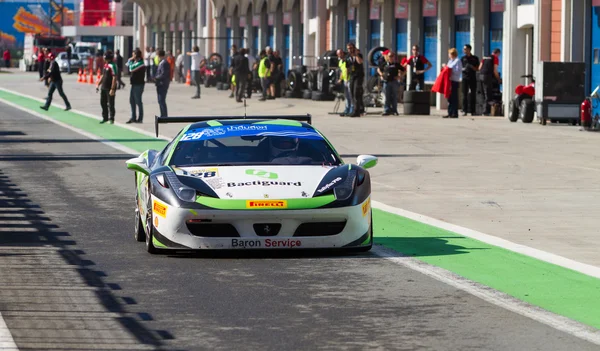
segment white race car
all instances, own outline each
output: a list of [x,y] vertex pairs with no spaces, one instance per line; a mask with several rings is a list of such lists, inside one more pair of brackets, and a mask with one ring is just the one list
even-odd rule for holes
[[371,184],[368,169],[378,164],[376,156],[362,155],[357,158],[357,164],[346,164],[326,138],[310,124],[312,117],[308,116],[285,116],[281,119],[270,116],[258,117],[156,117],[156,133],[160,123],[189,123],[162,151],[148,150],[136,158],[127,161],[127,168],[135,171],[136,202],[135,219],[135,239],[146,242],[147,252],[154,253],[168,250],[243,249],[340,249],[367,251],[371,249],[373,241],[372,211],[370,206]]

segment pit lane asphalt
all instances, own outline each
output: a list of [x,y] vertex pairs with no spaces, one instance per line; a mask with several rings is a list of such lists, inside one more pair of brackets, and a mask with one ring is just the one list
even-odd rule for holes
[[[546,350],[595,350],[596,346],[496,306],[370,253],[350,256],[307,255],[303,256],[266,254],[262,256],[243,254],[236,256],[217,255],[153,256],[145,252],[144,244],[135,242],[132,235],[134,202],[133,173],[125,169],[124,162],[130,156],[56,125],[0,103],[0,168],[3,178],[11,181],[57,228],[62,234],[50,241],[42,239],[43,233],[23,237],[22,242],[6,228],[0,231],[0,248],[10,254],[10,245],[22,244],[21,250],[47,244],[69,249],[79,257],[70,264],[99,272],[99,278],[89,286],[101,284],[110,287],[112,307],[96,303],[113,314],[114,320],[121,321],[126,316],[137,315],[137,328],[128,328],[134,338],[158,349],[181,350],[229,349],[260,350],[370,349],[400,350],[431,349]],[[43,333],[37,320],[16,319],[4,316],[19,348],[26,348]],[[65,326],[45,347],[67,347],[73,336]],[[10,286],[0,285],[0,314],[11,307],[3,299],[2,291]],[[92,305],[80,305],[73,299],[71,308],[89,310]],[[46,313],[60,313],[47,304]],[[0,253],[0,268],[7,257]],[[45,349],[38,343],[36,349]]]

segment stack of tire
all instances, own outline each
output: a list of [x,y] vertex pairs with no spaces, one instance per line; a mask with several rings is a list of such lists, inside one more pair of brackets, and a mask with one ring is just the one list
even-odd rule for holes
[[307,89],[306,84],[303,78],[303,74],[305,74],[307,69],[306,66],[297,66],[288,72],[288,75],[286,80],[287,90],[285,93],[285,98],[303,98],[303,90]]
[[429,91],[404,91],[404,115],[430,115],[431,103],[430,104],[431,95]]

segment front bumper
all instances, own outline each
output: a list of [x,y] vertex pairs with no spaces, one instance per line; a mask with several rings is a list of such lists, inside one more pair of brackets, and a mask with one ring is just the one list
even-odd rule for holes
[[157,202],[161,211],[153,211],[153,220],[155,241],[161,244],[156,247],[171,249],[199,250],[206,249],[212,250],[229,249],[299,249],[356,248],[370,246],[372,238],[370,197],[364,202],[356,206],[337,208],[298,210],[203,210],[181,208],[168,205],[153,196],[153,204]]

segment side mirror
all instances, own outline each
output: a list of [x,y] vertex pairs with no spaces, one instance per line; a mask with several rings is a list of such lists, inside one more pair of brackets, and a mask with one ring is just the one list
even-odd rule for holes
[[369,155],[359,155],[357,158],[357,165],[366,169],[374,167],[377,163],[379,159],[375,156]]
[[146,165],[146,161],[143,157],[137,157],[126,161],[126,164],[128,169],[143,173],[147,175],[151,174],[150,173],[150,168]]

